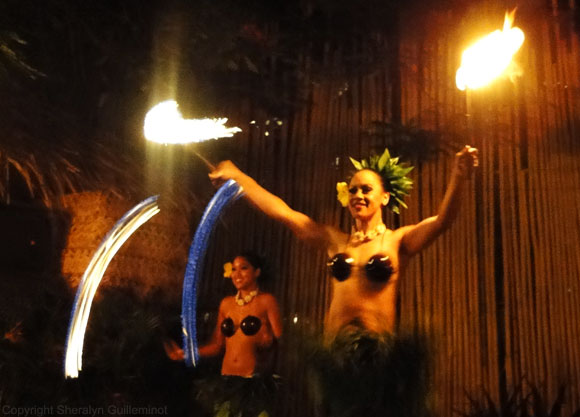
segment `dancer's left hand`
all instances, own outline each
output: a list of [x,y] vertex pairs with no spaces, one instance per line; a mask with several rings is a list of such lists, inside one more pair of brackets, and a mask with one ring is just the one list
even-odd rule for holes
[[478,167],[479,163],[478,156],[478,149],[465,144],[465,147],[455,155],[455,164],[454,168],[455,174],[461,178],[471,178],[474,168]]

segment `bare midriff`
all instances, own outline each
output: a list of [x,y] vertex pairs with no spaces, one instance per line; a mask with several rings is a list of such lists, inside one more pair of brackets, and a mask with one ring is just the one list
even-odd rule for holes
[[[225,354],[223,359],[221,371],[222,375],[236,375],[249,377],[258,373],[266,373],[270,371],[271,364],[269,358],[273,344],[274,338],[271,326],[264,311],[260,311],[254,303],[252,303],[242,308],[231,309],[231,315],[236,327],[236,331],[232,336],[225,339]],[[257,334],[250,336],[243,333],[239,326],[242,320],[250,314],[256,315],[261,321],[261,327]]]
[[253,375],[256,364],[256,355],[254,351],[255,342],[246,339],[250,339],[249,337],[244,335],[240,332],[236,332],[236,334],[226,340],[226,344],[225,355],[223,359],[221,373],[224,375],[232,375],[249,376]]
[[371,283],[361,270],[353,269],[352,275],[347,280],[340,282],[333,279],[333,297],[325,320],[325,340],[328,344],[334,339],[339,331],[348,325],[354,325],[373,332],[381,333],[386,332],[391,333],[395,332],[396,306],[396,297],[398,281],[398,274],[393,274],[387,283]]

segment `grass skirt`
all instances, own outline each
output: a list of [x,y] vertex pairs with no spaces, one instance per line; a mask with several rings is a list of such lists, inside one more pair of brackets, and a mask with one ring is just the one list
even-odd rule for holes
[[281,382],[279,376],[254,376],[250,378],[229,375],[204,378],[195,381],[196,399],[208,415],[216,417],[266,417],[271,416],[276,402],[277,395]]
[[331,417],[352,417],[357,416],[376,417],[380,416],[399,417],[422,417],[430,415],[428,404],[430,363],[426,339],[416,335],[408,336],[394,335],[387,333],[378,334],[353,326],[349,326],[340,332],[330,346],[324,347],[318,343],[311,355],[312,381],[314,388],[322,398],[322,406]]

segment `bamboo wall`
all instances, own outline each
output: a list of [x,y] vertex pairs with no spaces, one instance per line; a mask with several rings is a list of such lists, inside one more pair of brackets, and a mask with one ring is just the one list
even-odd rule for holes
[[[401,286],[400,328],[415,328],[430,334],[434,349],[434,405],[438,416],[451,416],[468,405],[465,393],[489,392],[494,401],[524,378],[543,389],[550,404],[554,401],[559,383],[569,386],[563,416],[580,407],[580,143],[577,135],[580,114],[579,41],[566,16],[555,16],[546,8],[521,8],[516,22],[528,37],[518,57],[524,75],[513,82],[499,81],[487,89],[466,95],[455,88],[454,77],[466,33],[501,27],[504,11],[492,6],[460,15],[433,13],[406,24],[397,55],[401,77],[389,62],[374,72],[354,76],[336,70],[342,51],[326,50],[326,65],[334,71],[326,80],[305,80],[309,92],[308,103],[297,115],[266,114],[247,103],[229,111],[231,123],[245,130],[232,139],[220,140],[206,149],[209,159],[230,150],[230,158],[268,189],[314,219],[348,229],[350,218],[336,200],[335,183],[344,180],[350,170],[347,156],[362,157],[385,146],[385,140],[363,133],[372,121],[414,124],[480,148],[480,168],[469,186],[461,214],[452,228],[412,261]],[[330,282],[325,273],[325,254],[311,250],[283,228],[240,201],[229,208],[212,238],[207,259],[206,276],[200,289],[200,309],[209,313],[205,333],[211,330],[220,298],[234,292],[230,282],[221,278],[222,264],[244,249],[254,248],[268,257],[273,279],[263,285],[280,299],[286,328],[280,372],[287,380],[285,416],[315,415],[306,380],[304,358],[295,353],[300,343],[293,330],[319,331],[330,297]],[[407,210],[397,219],[390,215],[386,220],[392,226],[412,224],[435,213],[444,193],[452,162],[452,154],[439,154],[429,161],[410,161],[417,166],[411,175],[416,182]],[[393,61],[393,49],[384,41],[385,54]],[[301,68],[311,67],[310,59],[302,57]]]
[[[400,48],[401,91],[400,108],[396,97],[397,86],[389,67],[353,78],[336,72],[329,81],[312,82],[308,106],[276,128],[272,128],[272,117],[245,105],[235,121],[245,130],[236,137],[231,158],[269,190],[318,221],[338,225],[347,230],[350,221],[335,199],[334,184],[345,178],[349,169],[346,156],[362,157],[385,144],[363,133],[371,121],[388,122],[399,116],[392,110],[399,108],[403,125],[414,123],[424,129],[438,131],[480,148],[480,169],[469,187],[462,211],[453,228],[412,261],[401,287],[401,328],[418,328],[432,336],[436,354],[434,374],[436,414],[447,417],[467,408],[466,392],[476,395],[487,390],[497,404],[501,395],[526,379],[543,390],[550,405],[554,401],[559,383],[569,386],[563,416],[580,407],[580,253],[580,144],[577,135],[580,101],[578,36],[571,28],[568,16],[553,16],[547,8],[520,9],[516,22],[528,37],[518,56],[524,74],[513,83],[505,80],[468,96],[455,88],[454,78],[466,31],[501,27],[504,11],[491,7],[462,15],[434,14],[408,25]],[[255,248],[267,254],[277,273],[269,288],[280,298],[289,334],[294,327],[313,329],[321,323],[330,297],[330,283],[324,272],[325,256],[296,241],[286,230],[239,202],[228,211],[211,244],[208,261],[208,280],[204,284],[208,312],[217,307],[220,297],[233,291],[227,280],[210,278],[221,274],[221,265],[242,248]],[[407,209],[399,218],[400,225],[412,224],[436,212],[448,180],[453,156],[442,154],[431,161],[418,163],[412,174],[416,184]],[[288,362],[281,364],[281,371],[290,381],[294,400],[306,395],[304,367],[300,358],[289,355]],[[304,415],[313,408],[302,401],[288,401],[287,415]],[[290,337],[284,339],[288,351],[293,350],[297,342]],[[328,64],[342,52],[327,51]],[[387,219],[393,227],[396,223],[392,217]],[[243,124],[256,119],[256,125]]]
[[[154,289],[161,288],[171,294],[171,298],[178,300],[181,293],[181,285],[190,238],[189,227],[185,213],[159,204],[163,206],[161,211],[136,231],[123,246],[112,260],[103,277],[101,286],[130,287],[136,288],[142,297]],[[71,215],[71,228],[62,256],[62,273],[70,287],[76,289],[90,261],[103,239],[120,218],[134,205],[124,199],[106,192],[82,192],[63,196],[63,206]]]

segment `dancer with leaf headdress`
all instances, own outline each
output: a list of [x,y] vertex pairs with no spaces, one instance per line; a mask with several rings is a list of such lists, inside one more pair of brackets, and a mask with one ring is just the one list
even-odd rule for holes
[[[399,163],[398,158],[392,158],[388,151],[359,161],[350,158],[356,170],[349,183],[337,183],[338,198],[349,210],[355,222],[351,231],[346,233],[332,226],[319,224],[308,216],[289,207],[284,201],[266,190],[229,161],[221,162],[209,176],[215,185],[233,178],[243,187],[246,198],[260,211],[285,225],[301,240],[326,251],[329,257],[328,267],[333,279],[333,291],[324,326],[324,345],[328,353],[328,382],[327,396],[337,389],[335,405],[330,404],[332,415],[383,415],[424,415],[424,408],[410,404],[413,400],[406,394],[417,382],[398,380],[398,373],[402,379],[405,368],[389,352],[399,351],[411,366],[426,355],[420,346],[411,355],[406,341],[395,335],[396,301],[399,282],[411,257],[425,248],[452,224],[460,207],[464,185],[477,165],[477,149],[467,146],[456,154],[448,187],[438,212],[416,224],[401,227],[394,230],[387,228],[383,221],[383,208],[388,208],[398,214],[400,207],[406,207],[404,200],[413,185],[407,175],[412,168]],[[350,379],[359,387],[363,398],[353,398],[347,388],[341,389],[336,377],[341,369],[343,374],[354,372]],[[368,369],[368,375],[362,376],[361,369]],[[363,383],[352,380],[356,375]],[[371,390],[373,394],[364,393],[365,389]]]

